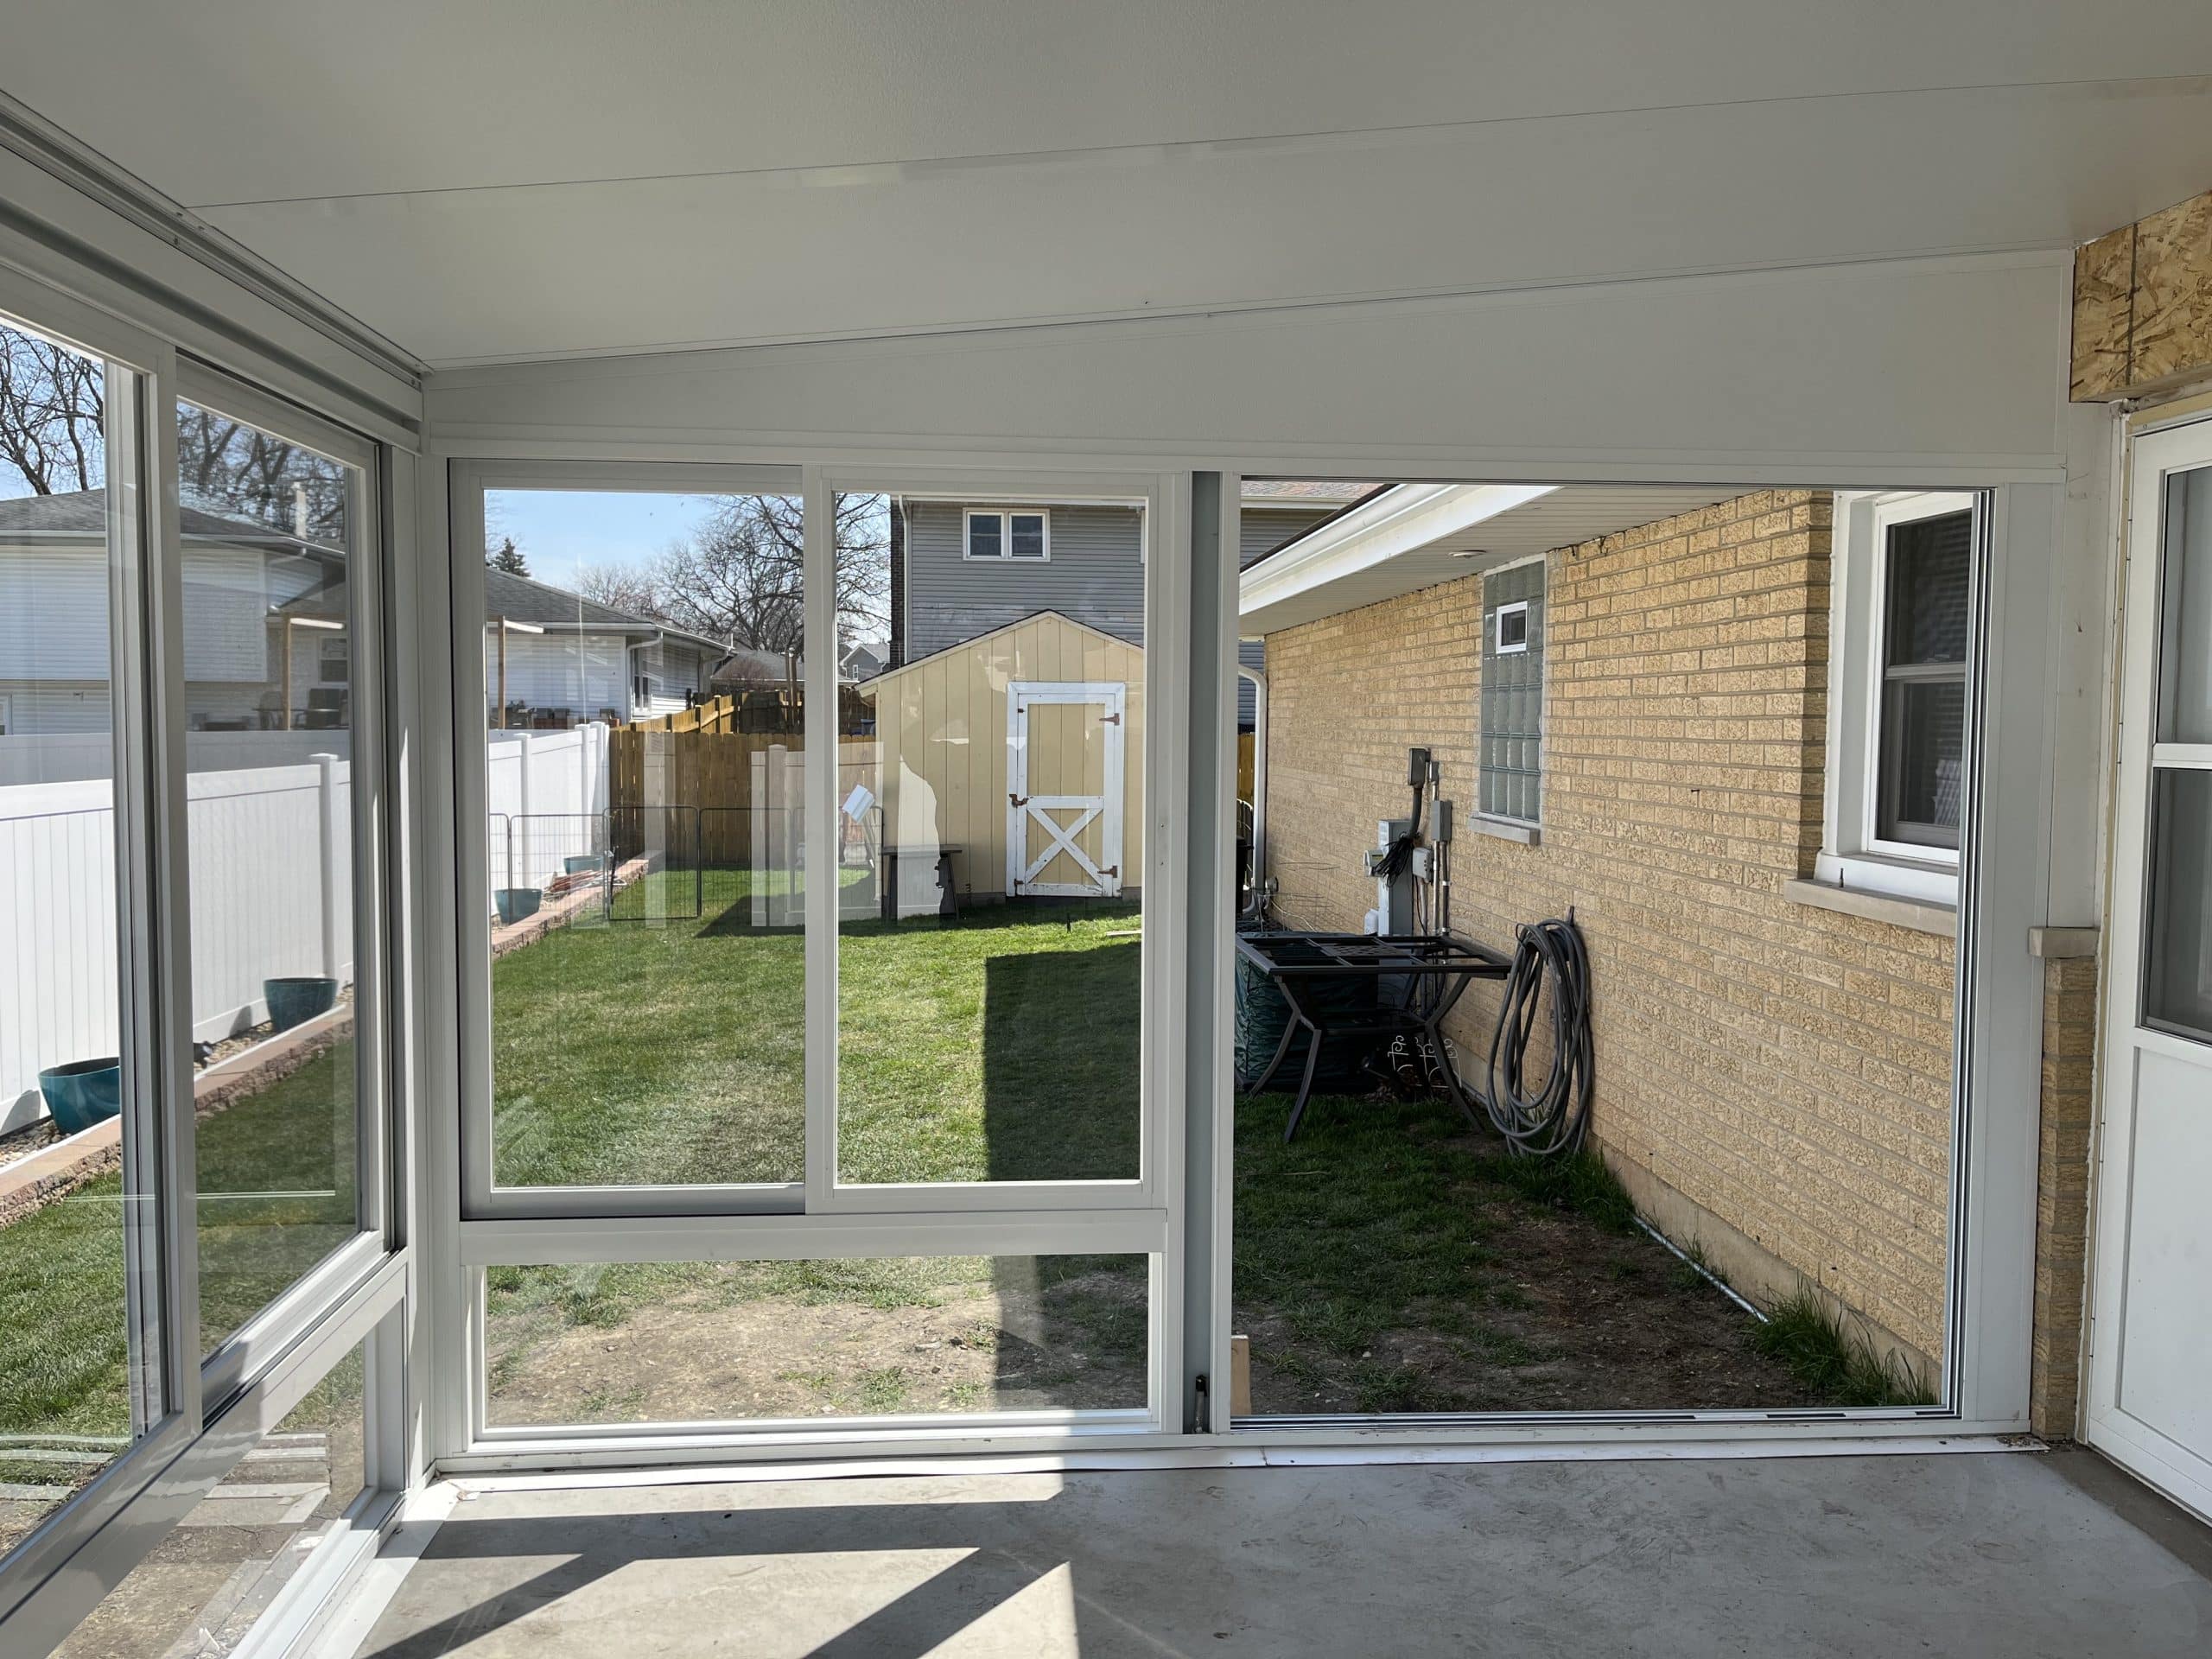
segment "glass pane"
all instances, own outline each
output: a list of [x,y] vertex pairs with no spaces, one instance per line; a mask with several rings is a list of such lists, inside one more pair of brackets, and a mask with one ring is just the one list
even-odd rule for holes
[[[963,505],[957,499],[878,497],[838,543],[841,626],[885,667],[855,683],[841,740],[838,1179],[853,1183],[1136,1179],[1140,1173],[1139,1034],[1144,748],[1142,506],[1053,506],[1059,534],[1084,549],[1082,558],[963,569],[957,555]],[[859,533],[861,524],[888,520],[887,534]]]
[[111,608],[121,578],[110,544],[126,532],[110,498],[104,427],[109,385],[99,360],[0,322],[0,1553],[97,1475],[159,1413],[154,1194],[137,1122],[122,1110],[122,1015],[113,751],[115,645]]
[[1877,832],[1885,839],[1954,847],[1957,845],[1963,758],[1965,689],[1962,680],[1891,681],[1884,687],[1883,805]]
[[352,648],[360,479],[354,469],[283,436],[188,402],[178,404],[190,876],[202,1344],[211,1351],[358,1230],[359,1192],[354,963]]
[[795,497],[502,489],[486,495],[486,660],[493,1004],[493,1180],[503,1186],[792,1183],[804,1179],[803,723],[802,507]]
[[2160,741],[2212,745],[2212,467],[2174,474],[2168,480],[2164,532],[2164,609],[2160,655]]
[[1029,514],[1011,515],[1009,549],[1012,557],[1036,559],[1044,557],[1046,553],[1046,520],[1043,515]]
[[312,1559],[316,1546],[340,1529],[342,1514],[367,1489],[365,1470],[365,1350],[355,1350],[226,1476],[54,1651],[57,1659],[145,1659],[156,1655],[189,1655],[194,1659],[221,1659],[235,1651],[279,1592]]
[[1964,663],[1967,654],[1973,516],[1968,511],[1893,525],[1888,530],[1886,664]]
[[2163,770],[2156,772],[2151,821],[2144,1007],[2145,1022],[2212,1042],[2212,771]]
[[1541,815],[1544,658],[1545,567],[1540,563],[1493,573],[1482,580],[1482,601],[1488,608],[1481,642],[1479,811],[1495,817],[1535,823]]
[[497,1426],[789,1420],[1045,1409],[1143,1409],[1148,1402],[1147,1261],[1143,1255],[930,1258],[491,1268],[486,1277],[488,1420]]
[[998,514],[972,514],[968,520],[969,550],[970,556],[977,558],[998,558],[1001,555],[1001,518]]

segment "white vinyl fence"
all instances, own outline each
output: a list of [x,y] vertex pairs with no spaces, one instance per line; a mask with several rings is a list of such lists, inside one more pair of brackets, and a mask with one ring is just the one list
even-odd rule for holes
[[563,873],[565,859],[607,850],[610,794],[607,726],[595,721],[564,731],[489,731],[486,798],[491,888],[544,887]]
[[[216,1041],[266,1020],[265,979],[309,975],[351,982],[353,958],[350,763],[336,754],[301,755],[297,764],[267,765],[275,738],[289,747],[345,734],[194,734],[194,765],[229,759],[228,752],[199,746],[208,736],[253,739],[240,753],[264,762],[238,770],[193,772],[188,780],[194,1039]],[[111,786],[105,779],[0,786],[0,1133],[45,1116],[36,1077],[43,1067],[115,1054],[119,1047],[115,863]],[[607,801],[607,729],[596,724],[565,732],[491,733],[491,798],[495,813],[573,815],[604,824]],[[495,816],[493,855],[496,887],[504,852]]]

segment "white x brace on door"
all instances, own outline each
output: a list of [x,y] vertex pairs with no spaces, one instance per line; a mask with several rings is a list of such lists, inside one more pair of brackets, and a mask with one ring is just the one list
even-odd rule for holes
[[1013,682],[1007,690],[1009,808],[1007,877],[1008,895],[1113,897],[1122,890],[1126,685],[1119,683]]

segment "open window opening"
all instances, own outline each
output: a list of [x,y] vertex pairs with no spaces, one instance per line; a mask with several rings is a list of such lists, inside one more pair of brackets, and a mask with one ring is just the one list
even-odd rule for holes
[[[1236,1419],[1245,1423],[1665,1411],[1780,1418],[1841,1408],[1938,1410],[1950,1347],[1955,939],[1925,914],[1877,921],[1826,905],[1814,868],[1842,772],[1872,849],[1956,870],[1971,761],[1972,609],[1982,515],[1976,499],[1687,486],[1498,486],[1246,480],[1240,601],[1243,656],[1231,1282]],[[1864,709],[1863,741],[1830,745],[1827,709],[1847,700]],[[1863,655],[1827,652],[1832,584],[1845,626],[1868,630]]]

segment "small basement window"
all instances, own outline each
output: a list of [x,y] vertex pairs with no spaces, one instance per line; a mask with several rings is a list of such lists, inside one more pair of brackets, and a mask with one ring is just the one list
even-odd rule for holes
[[1491,572],[1483,577],[1484,609],[1480,696],[1478,810],[1483,817],[1534,825],[1541,821],[1542,694],[1542,633],[1546,567],[1541,558]]
[[1049,514],[1045,511],[970,510],[967,512],[965,556],[971,560],[1014,560],[1043,561],[1049,559]]

